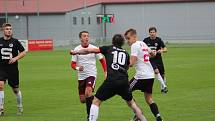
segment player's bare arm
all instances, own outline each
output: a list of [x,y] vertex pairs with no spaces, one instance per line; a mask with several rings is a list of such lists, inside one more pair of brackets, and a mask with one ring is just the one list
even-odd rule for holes
[[158,53],[165,53],[169,50],[165,47],[163,48],[161,48],[161,49],[156,52]]
[[19,53],[19,55],[15,57],[10,59],[9,62],[9,64],[12,64],[24,57],[26,55],[26,51],[22,51],[24,52]]
[[70,53],[72,55],[77,55],[78,54],[83,55],[93,53],[100,53],[100,52],[99,48],[83,48],[85,49],[81,49],[77,51],[71,50]]

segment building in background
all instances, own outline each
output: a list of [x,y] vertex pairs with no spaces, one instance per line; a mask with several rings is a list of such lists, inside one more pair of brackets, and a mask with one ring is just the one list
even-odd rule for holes
[[129,28],[133,28],[137,29],[140,40],[147,36],[149,26],[157,26],[159,35],[164,41],[175,42],[215,42],[215,0],[9,0],[0,0],[0,24],[7,20],[9,22],[13,24],[15,31],[14,36],[21,39],[53,39],[56,46],[61,46],[70,45],[79,42],[78,33],[83,30],[87,30],[90,32],[92,41],[96,41],[98,42],[104,40],[110,41],[113,35],[117,33],[122,33]]

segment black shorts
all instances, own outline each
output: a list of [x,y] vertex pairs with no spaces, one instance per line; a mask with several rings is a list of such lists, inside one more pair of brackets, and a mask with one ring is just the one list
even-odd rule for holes
[[112,97],[116,95],[117,95],[121,96],[124,100],[129,101],[131,101],[133,97],[132,98],[132,94],[130,90],[129,89],[129,83],[125,84],[116,84],[112,82],[104,81],[102,85],[99,88],[96,93],[95,97],[102,101],[104,101],[111,98]]
[[141,90],[143,92],[150,93],[151,94],[152,93],[154,80],[153,78],[151,79],[138,79],[140,80],[133,78],[130,80],[130,91],[139,90]]
[[160,74],[163,75],[165,74],[165,70],[164,67],[163,62],[158,62],[150,61],[151,64],[154,70],[157,69],[158,69]]
[[8,80],[8,84],[13,88],[18,88],[19,86],[19,72],[18,67],[8,66],[10,67],[0,67],[0,81],[4,81]]

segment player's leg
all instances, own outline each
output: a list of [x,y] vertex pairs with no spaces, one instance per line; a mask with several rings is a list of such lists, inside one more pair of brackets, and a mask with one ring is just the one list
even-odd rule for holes
[[23,113],[23,109],[22,98],[22,94],[19,88],[19,73],[18,68],[14,68],[10,70],[8,79],[8,83],[12,89],[16,97],[17,106],[18,110],[17,114],[20,115]]
[[160,62],[157,66],[160,74],[163,80],[165,85],[167,86],[165,87],[163,87],[161,91],[161,92],[166,93],[168,92],[167,85],[166,84],[165,71],[164,67],[163,62]]
[[79,98],[81,103],[85,103],[86,99],[85,98],[85,92],[86,84],[85,80],[80,80],[79,79],[78,84]]
[[151,111],[155,117],[157,121],[162,121],[161,114],[160,116],[159,110],[157,104],[153,101],[152,96],[152,94],[148,93],[145,92],[144,95],[145,95],[145,99],[151,110]]
[[13,91],[16,97],[17,105],[18,110],[17,114],[20,115],[23,113],[23,109],[22,98],[22,94],[19,88],[12,88]]
[[95,97],[94,97],[90,110],[90,112],[89,121],[96,121],[98,118],[99,110],[100,104],[101,106],[102,101]]
[[161,86],[161,92],[165,87],[166,89],[166,86],[164,82],[163,78],[162,78],[156,63],[158,62],[150,61],[151,64],[154,70],[156,79],[160,82]]
[[129,87],[131,86],[127,84],[124,85],[122,85],[117,88],[118,90],[117,89],[117,94],[121,96],[127,103],[127,104],[133,111],[137,117],[140,121],[147,121],[141,110],[133,99],[132,92],[131,92]]
[[160,82],[161,86],[161,90],[165,89],[163,88],[167,88],[167,87],[159,71],[160,70],[156,68],[155,71],[154,69],[156,79]]
[[[141,85],[139,81],[133,77],[129,82],[130,83],[129,86],[129,91],[132,92],[136,90],[139,90],[141,87]],[[139,118],[135,115],[132,119],[131,121],[139,121]]]
[[1,66],[0,69],[0,116],[3,116],[4,114],[4,88],[5,82],[7,78],[7,76],[6,69],[3,69]]
[[99,107],[102,101],[104,101],[114,96],[115,94],[115,93],[113,89],[113,85],[109,83],[107,83],[106,79],[103,83],[98,89],[94,98],[91,106],[90,111],[89,121],[96,121],[98,118]]
[[151,111],[155,117],[157,121],[162,121],[161,115],[160,115],[157,104],[153,101],[152,96],[152,91],[154,79],[148,79],[143,81],[145,82],[143,83],[144,87],[142,90],[144,93],[145,99],[151,110]]
[[137,115],[138,120],[143,121],[147,121],[141,110],[138,106],[133,99],[131,101],[127,101],[128,106],[134,111],[135,115],[136,117]]
[[85,97],[86,99],[86,105],[88,117],[89,117],[90,110],[92,102],[94,98],[93,93],[95,82],[95,77],[91,76],[87,78],[86,81]]
[[0,82],[0,116],[3,116],[4,114],[4,85],[5,81],[1,79]]

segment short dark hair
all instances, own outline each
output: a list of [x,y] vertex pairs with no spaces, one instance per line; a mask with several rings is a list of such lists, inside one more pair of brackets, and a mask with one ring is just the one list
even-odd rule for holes
[[150,27],[149,30],[150,33],[153,29],[156,33],[157,31],[156,27]]
[[112,39],[112,44],[115,46],[119,46],[119,47],[123,46],[124,42],[125,42],[125,40],[123,36],[124,35],[119,34],[115,34]]
[[88,33],[89,35],[89,32],[87,31],[82,31],[79,33],[79,37],[80,39],[83,33]]
[[131,28],[132,29],[128,29],[125,33],[124,36],[126,36],[130,33],[132,35],[136,35],[137,33],[135,29]]

